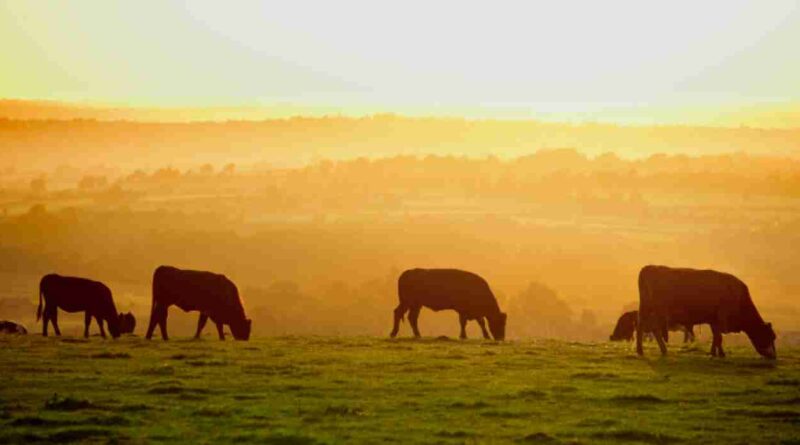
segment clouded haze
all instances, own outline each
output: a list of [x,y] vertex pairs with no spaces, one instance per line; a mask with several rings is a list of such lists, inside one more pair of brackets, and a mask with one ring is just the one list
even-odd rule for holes
[[338,109],[345,114],[390,111],[414,114],[458,114],[497,117],[543,116],[608,118],[622,120],[707,121],[721,110],[759,107],[783,114],[796,111],[800,96],[800,67],[795,46],[800,39],[800,4],[790,1],[645,4],[640,2],[476,3],[458,2],[406,2],[391,4],[368,2],[237,2],[235,6],[218,2],[99,2],[49,3],[10,1],[0,5],[0,34],[2,38],[0,92],[1,97],[76,101],[141,106],[300,106],[310,111]]

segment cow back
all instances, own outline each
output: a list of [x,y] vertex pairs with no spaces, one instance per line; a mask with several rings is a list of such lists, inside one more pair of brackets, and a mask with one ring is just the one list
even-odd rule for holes
[[204,271],[184,270],[168,266],[162,266],[155,270],[153,281],[153,302],[177,306],[185,311],[199,311],[207,314],[213,319],[227,323],[244,320],[244,311],[236,286],[224,275]]
[[710,270],[702,270],[683,268],[671,268],[664,266],[646,266],[640,273],[639,281],[640,289],[640,312],[648,314],[657,314],[664,315],[669,323],[688,325],[716,322],[721,319],[728,321],[729,325],[724,327],[724,331],[741,330],[741,321],[749,316],[748,312],[754,310],[747,287],[741,280],[731,274]]
[[493,315],[500,313],[496,299],[485,280],[476,274],[466,271],[455,269],[414,269],[403,272],[398,281],[398,291],[401,302],[411,306],[424,306],[436,310],[452,309],[475,317]]

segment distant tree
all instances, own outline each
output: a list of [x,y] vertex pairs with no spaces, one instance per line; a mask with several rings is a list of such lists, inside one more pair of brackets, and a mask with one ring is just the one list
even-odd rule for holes
[[153,179],[161,181],[162,180],[171,180],[178,179],[182,176],[178,169],[170,167],[165,167],[167,168],[162,168],[153,173]]
[[107,184],[107,177],[103,176],[84,175],[81,179],[78,184],[78,188],[82,190],[89,190],[101,188],[105,187]]
[[555,337],[569,335],[572,330],[572,320],[573,314],[571,309],[567,303],[559,297],[556,291],[544,284],[532,281],[527,288],[510,301],[508,307],[509,323],[513,324],[516,335],[529,336]]
[[214,171],[214,167],[211,164],[207,163],[200,167],[200,174],[207,176],[208,176],[212,175]]
[[46,192],[46,178],[43,176],[31,180],[30,185],[31,191],[36,194],[41,194]]

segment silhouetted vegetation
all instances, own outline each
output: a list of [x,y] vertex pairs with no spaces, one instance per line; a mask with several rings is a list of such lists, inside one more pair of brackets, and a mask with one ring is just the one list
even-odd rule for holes
[[[456,267],[479,273],[488,280],[502,307],[509,307],[509,337],[542,336],[587,339],[606,339],[624,307],[638,298],[634,280],[642,264],[655,263],[716,268],[746,279],[765,318],[772,320],[781,338],[799,329],[800,312],[792,298],[800,290],[794,246],[800,244],[800,162],[792,158],[738,154],[695,156],[661,154],[630,161],[611,154],[590,157],[574,149],[555,149],[509,159],[442,156],[397,156],[377,159],[323,160],[298,168],[275,168],[259,164],[202,164],[190,169],[166,166],[149,169],[94,168],[58,169],[30,177],[16,169],[0,180],[0,235],[2,239],[0,274],[7,277],[0,297],[21,302],[2,316],[23,321],[31,328],[33,312],[26,304],[36,298],[35,284],[43,274],[55,271],[99,279],[110,284],[121,312],[131,310],[148,319],[152,271],[161,264],[222,272],[238,283],[248,314],[254,314],[254,334],[389,334],[399,272],[412,267]],[[421,312],[427,335],[453,335],[454,314]],[[174,323],[177,335],[191,335],[196,321],[177,313]],[[38,178],[48,185],[34,193],[29,182]],[[468,327],[469,336],[480,335],[476,327]]]

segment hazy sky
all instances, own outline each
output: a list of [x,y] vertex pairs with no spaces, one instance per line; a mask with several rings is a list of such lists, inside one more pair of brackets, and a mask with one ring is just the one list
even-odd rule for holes
[[800,1],[702,1],[671,2],[613,1],[492,2],[440,1],[316,1],[257,2],[71,1],[0,1],[0,97],[98,102],[142,106],[274,105],[279,104],[340,107],[346,111],[375,110],[435,114],[437,110],[489,113],[524,111],[566,112],[638,107],[684,110],[800,103]]

